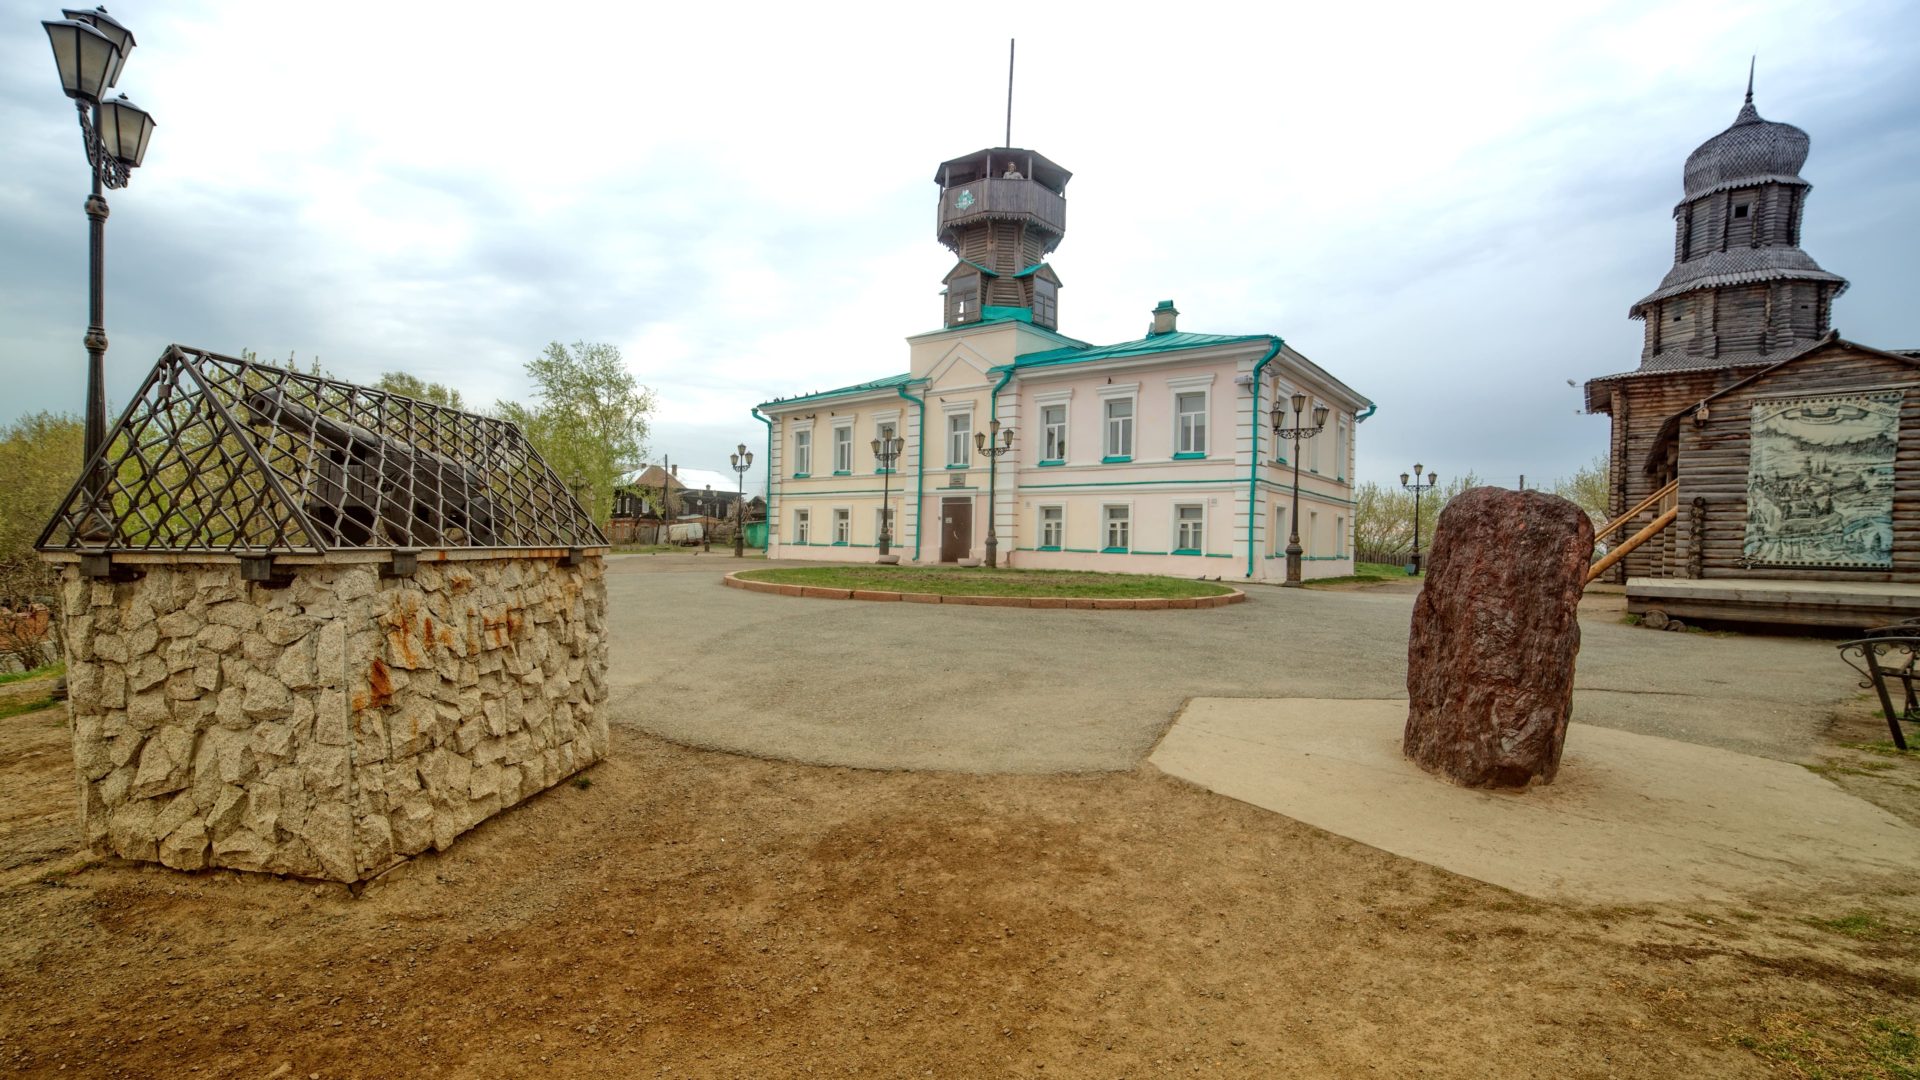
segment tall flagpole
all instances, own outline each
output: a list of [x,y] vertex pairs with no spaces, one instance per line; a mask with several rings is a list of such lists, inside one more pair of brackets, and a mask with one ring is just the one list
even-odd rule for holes
[[1006,132],[1005,139],[1003,146],[1011,147],[1011,118],[1014,72],[1015,48],[1015,39],[1010,39],[1009,46],[1009,71],[1007,101]]

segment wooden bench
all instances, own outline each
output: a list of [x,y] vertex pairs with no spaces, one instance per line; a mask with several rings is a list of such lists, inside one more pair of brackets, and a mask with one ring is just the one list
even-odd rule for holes
[[[1902,751],[1908,749],[1901,722],[1920,722],[1920,696],[1916,692],[1920,679],[1920,619],[1872,629],[1862,638],[1842,643],[1838,646],[1842,658],[1865,677],[1862,686],[1876,691],[1895,746]],[[1902,708],[1896,712],[1892,687],[1897,682],[1901,687]]]

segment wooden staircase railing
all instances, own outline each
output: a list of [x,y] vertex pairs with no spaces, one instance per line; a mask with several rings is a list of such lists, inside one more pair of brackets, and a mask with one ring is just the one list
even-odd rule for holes
[[1652,493],[1631,509],[1611,521],[1596,532],[1596,541],[1604,541],[1626,523],[1658,502],[1676,494],[1677,490],[1677,479]]
[[1595,535],[1598,540],[1612,534],[1634,517],[1658,504],[1660,512],[1654,520],[1593,564],[1585,579],[1589,585],[1639,546],[1656,536],[1675,521],[1678,513],[1677,494],[1677,479],[1650,495],[1634,508],[1608,524]]

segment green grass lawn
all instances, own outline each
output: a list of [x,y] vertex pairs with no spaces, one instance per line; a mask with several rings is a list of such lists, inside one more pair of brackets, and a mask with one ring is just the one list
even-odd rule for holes
[[1178,598],[1220,595],[1233,590],[1221,584],[1172,577],[1091,572],[958,568],[905,567],[877,565],[838,565],[758,570],[741,573],[742,578],[775,583],[832,588],[959,595],[1102,598]]
[[63,660],[27,671],[13,672],[0,674],[0,685],[36,678],[62,675],[66,669]]
[[15,716],[48,708],[57,704],[56,700],[49,694],[7,702],[0,702],[0,721]]
[[1321,585],[1354,584],[1372,584],[1400,580],[1424,581],[1424,572],[1416,577],[1408,575],[1403,566],[1387,564],[1360,562],[1355,564],[1354,575],[1309,580],[1305,584],[1309,587]]

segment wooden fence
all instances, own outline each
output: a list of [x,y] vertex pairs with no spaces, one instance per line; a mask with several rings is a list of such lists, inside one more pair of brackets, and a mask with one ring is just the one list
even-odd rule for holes
[[1394,550],[1356,546],[1355,551],[1356,562],[1375,563],[1396,566],[1403,566],[1411,562],[1411,552],[1407,550]]

